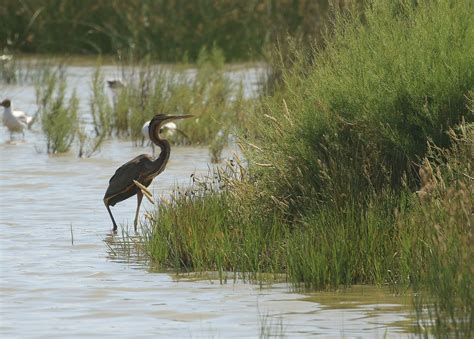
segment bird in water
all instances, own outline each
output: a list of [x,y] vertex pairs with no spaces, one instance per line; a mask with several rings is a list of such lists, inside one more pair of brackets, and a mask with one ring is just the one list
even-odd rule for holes
[[119,79],[109,79],[111,80],[106,80],[108,87],[110,90],[112,94],[112,101],[115,106],[117,102],[117,99],[121,91],[126,88],[126,83]]
[[112,90],[120,89],[125,87],[125,83],[120,79],[109,79],[111,80],[107,80],[108,87]]
[[32,122],[32,117],[28,116],[22,111],[15,111],[12,107],[11,100],[5,98],[0,104],[0,106],[4,106],[3,122],[10,132],[10,141],[13,137],[13,133],[17,132],[22,134],[24,140],[24,128],[29,128]]
[[146,188],[150,185],[154,178],[164,170],[167,164],[170,154],[170,145],[168,141],[160,138],[159,132],[163,125],[172,120],[184,119],[193,117],[193,115],[169,116],[170,115],[157,114],[150,122],[148,131],[150,140],[161,149],[159,156],[155,159],[148,155],[144,154],[138,156],[118,168],[110,180],[108,187],[103,200],[113,223],[113,230],[117,231],[117,226],[111,211],[110,207],[137,194],[137,205],[134,223],[135,232],[137,229],[139,210],[143,196],[148,196]]

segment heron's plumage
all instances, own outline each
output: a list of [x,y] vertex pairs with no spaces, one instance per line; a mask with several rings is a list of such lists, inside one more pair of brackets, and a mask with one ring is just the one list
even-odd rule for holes
[[114,225],[114,231],[117,227],[115,221],[111,212],[110,207],[121,201],[125,200],[134,195],[137,195],[137,209],[134,224],[136,230],[139,209],[143,195],[141,191],[134,182],[134,180],[147,187],[151,184],[152,180],[164,170],[169,159],[170,151],[170,145],[168,141],[159,137],[159,131],[162,125],[167,121],[174,119],[180,119],[192,117],[190,115],[182,116],[170,116],[159,114],[154,117],[150,122],[148,130],[150,140],[161,149],[159,157],[153,160],[151,156],[144,154],[138,156],[118,168],[109,181],[109,185],[104,196],[104,203],[110,215]]

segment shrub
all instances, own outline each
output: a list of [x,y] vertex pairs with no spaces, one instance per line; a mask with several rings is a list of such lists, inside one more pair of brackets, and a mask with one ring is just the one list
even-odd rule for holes
[[[250,123],[253,142],[260,150],[250,147],[246,153],[262,187],[268,188],[269,193],[287,201],[289,214],[294,215],[322,202],[340,206],[349,198],[366,205],[365,196],[374,190],[382,191],[388,186],[399,191],[404,181],[413,189],[420,183],[414,163],[425,155],[427,141],[431,140],[440,147],[449,147],[448,129],[460,122],[463,116],[468,121],[473,121],[473,114],[467,110],[468,93],[474,86],[474,59],[470,57],[474,50],[474,26],[471,21],[474,4],[470,1],[399,1],[395,2],[382,0],[369,2],[362,16],[353,12],[338,13],[331,35],[327,37],[325,49],[318,51],[313,60],[293,49],[291,67],[283,67],[283,86],[271,97],[267,98]],[[256,162],[265,166],[255,166]]]
[[63,75],[60,74],[60,70],[52,72],[46,72],[42,80],[36,84],[36,96],[41,118],[42,128],[46,136],[47,148],[47,153],[63,153],[69,150],[78,129],[78,100],[74,90],[70,97],[68,103],[66,103],[66,81]]

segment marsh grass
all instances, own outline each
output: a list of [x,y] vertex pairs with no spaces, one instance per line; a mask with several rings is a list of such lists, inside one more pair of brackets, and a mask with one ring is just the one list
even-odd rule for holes
[[105,92],[104,81],[100,68],[97,68],[92,80],[91,112],[97,136],[114,134],[119,137],[129,137],[137,144],[143,144],[142,125],[158,113],[172,115],[193,114],[195,118],[179,122],[179,128],[184,134],[176,133],[168,138],[175,144],[208,145],[213,162],[218,162],[228,141],[228,135],[243,127],[246,121],[244,111],[251,106],[251,101],[244,99],[242,84],[232,85],[225,73],[225,61],[222,51],[215,46],[209,50],[203,47],[194,69],[189,64],[173,67],[153,64],[147,59],[137,63],[132,59],[121,64],[121,74],[124,87],[113,91],[113,106],[110,105]]
[[64,60],[60,59],[55,59],[49,58],[33,60],[20,58],[19,56],[14,54],[10,55],[6,54],[0,62],[0,82],[8,84],[34,84],[40,79],[44,77],[46,73],[51,72],[55,70],[64,66]]
[[259,338],[263,339],[264,338],[284,338],[288,336],[285,333],[285,329],[282,317],[278,317],[278,319],[272,319],[269,314],[259,314],[259,320],[260,324],[259,329]]
[[143,242],[141,238],[134,234],[129,233],[127,229],[122,228],[120,234],[116,235],[110,235],[104,239],[104,243],[106,244],[107,248],[107,254],[109,259],[116,261],[134,263],[140,264],[147,265],[149,261],[149,257],[147,256],[143,246]]
[[[44,0],[37,0],[33,3],[19,2],[15,0],[3,0],[0,12],[2,18],[0,34],[0,53],[8,50],[26,53],[83,54],[123,54],[132,53],[137,56],[151,55],[156,59],[164,61],[179,62],[186,56],[190,61],[196,61],[202,46],[212,46],[215,42],[224,50],[227,58],[237,61],[259,58],[263,49],[279,35],[289,32],[306,38],[319,36],[319,31],[326,19],[329,6],[327,0],[305,1],[296,2],[282,1],[274,3],[262,0],[245,3],[235,0],[214,3],[206,2],[182,2],[173,0],[168,2],[144,1],[139,3],[115,1],[105,3],[93,1],[73,2],[56,3]],[[338,5],[342,6],[354,0],[339,0]],[[67,39],[63,38],[67,31]]]
[[[176,189],[169,198],[162,198],[157,211],[147,222],[149,233],[145,240],[147,250],[156,264],[162,267],[171,267],[179,271],[215,271],[224,277],[229,271],[241,278],[258,281],[260,273],[281,272],[281,266],[271,269],[273,265],[279,263],[278,256],[271,257],[277,247],[275,242],[279,240],[277,229],[267,233],[265,229],[259,229],[248,222],[252,220],[245,209],[237,210],[231,207],[232,197],[227,189],[228,185],[234,186],[241,182],[241,168],[235,160],[231,166],[230,162],[225,170],[218,169],[207,179],[199,179],[195,177],[193,186],[188,189]],[[243,183],[241,189],[252,188]],[[240,212],[245,212],[245,215],[236,215]]]
[[94,130],[97,137],[104,136],[109,136],[112,132],[112,108],[110,104],[109,99],[105,91],[105,82],[100,67],[96,67],[96,68],[91,80],[91,88],[90,109]]
[[42,129],[46,137],[47,151],[50,154],[63,153],[69,151],[77,132],[79,126],[78,111],[78,99],[74,90],[68,101],[66,98],[66,80],[64,74],[61,70],[46,72],[36,84],[36,98],[40,116]]
[[[473,290],[474,258],[473,219],[474,183],[472,154],[474,154],[474,124],[460,126],[456,131],[450,130],[450,136],[455,142],[450,150],[441,149],[431,144],[426,158],[420,168],[422,185],[417,194],[418,198],[417,205],[398,219],[399,227],[408,230],[402,234],[406,237],[400,240],[406,245],[402,247],[401,256],[418,259],[409,261],[411,283],[416,287],[415,304],[419,319],[420,329],[425,328],[425,335],[468,337],[474,332],[474,299]],[[423,319],[427,312],[428,319]]]
[[339,13],[324,50],[317,50],[314,58],[300,52],[297,46],[289,50],[291,62],[281,63],[282,85],[271,97],[266,99],[247,124],[253,142],[259,149],[249,147],[245,156],[267,167],[253,166],[271,194],[286,202],[292,215],[313,209],[313,202],[332,203],[335,208],[351,197],[366,204],[366,196],[374,191],[399,190],[404,184],[415,190],[419,182],[415,164],[427,151],[426,142],[429,138],[440,147],[449,147],[448,129],[460,122],[463,116],[471,122],[473,115],[467,110],[469,92],[474,84],[473,59],[467,56],[474,52],[474,30],[468,13],[473,13],[472,2],[460,1],[421,2],[415,6],[408,1],[375,1],[369,3],[363,15],[349,12]]
[[[99,151],[103,142],[109,138],[112,132],[112,108],[109,102],[109,98],[105,92],[104,78],[98,65],[96,67],[91,80],[91,96],[89,102],[90,112],[92,119],[92,125],[94,130],[92,134],[87,131],[83,122],[77,130],[77,137],[79,144],[78,157],[90,157],[98,151]],[[97,62],[100,63],[100,58]]]
[[306,290],[331,289],[358,284],[389,285],[397,293],[405,293],[408,289],[412,289],[421,334],[468,336],[473,332],[472,305],[472,280],[473,260],[472,237],[473,181],[472,176],[473,125],[460,125],[459,132],[451,134],[453,148],[449,151],[431,146],[428,159],[423,162],[421,173],[423,185],[417,193],[405,192],[403,196],[387,192],[383,197],[374,196],[366,208],[362,209],[354,202],[338,209],[324,208],[295,222],[286,222],[280,208],[268,206],[261,203],[262,197],[249,179],[245,168],[231,162],[225,170],[217,170],[207,178],[195,178],[192,186],[173,191],[169,198],[162,198],[155,213],[147,219],[144,248],[157,268],[172,268],[177,272],[218,272],[222,282],[229,272],[236,277],[255,282],[272,277],[276,280],[282,280],[282,273],[295,287]]
[[[187,271],[219,271],[244,272],[252,279],[258,279],[262,271],[276,275],[284,273],[295,286],[310,289],[325,289],[354,284],[389,284],[399,293],[413,287],[420,297],[418,305],[427,309],[434,324],[433,333],[442,336],[453,334],[459,336],[472,335],[472,128],[473,116],[472,107],[474,31],[471,19],[474,7],[471,1],[382,1],[369,2],[363,16],[350,12],[339,13],[325,50],[318,50],[313,59],[294,49],[290,64],[282,64],[282,81],[271,97],[265,98],[246,124],[248,129],[239,142],[248,163],[231,165],[184,189],[174,191],[169,200],[160,204],[153,219],[149,221],[150,236],[146,240],[147,251],[159,265]],[[457,127],[461,132],[449,132]],[[439,151],[433,153],[434,144]]]

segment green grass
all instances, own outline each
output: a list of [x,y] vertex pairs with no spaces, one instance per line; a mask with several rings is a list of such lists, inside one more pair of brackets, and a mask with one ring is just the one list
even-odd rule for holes
[[[145,246],[158,265],[188,271],[240,272],[255,280],[267,272],[278,277],[282,273],[297,286],[313,289],[337,288],[341,285],[362,284],[388,284],[401,293],[411,286],[420,298],[415,301],[429,310],[429,332],[440,336],[472,334],[472,174],[472,151],[474,67],[474,4],[470,1],[387,1],[368,2],[364,13],[341,12],[337,15],[325,48],[308,56],[295,47],[291,55],[281,56],[281,82],[254,112],[241,141],[247,162],[245,166],[235,164],[186,189],[173,192],[170,202],[160,204],[153,219],[149,223]],[[437,182],[428,203],[422,199],[428,189],[425,172],[429,162],[433,172],[428,182]],[[433,153],[431,144],[443,151]],[[461,132],[451,132],[457,125]],[[417,308],[422,322],[422,309]]]
[[[161,201],[149,227],[149,232],[147,236],[146,247],[155,262],[161,266],[173,267],[180,271],[193,271],[214,270],[222,273],[227,272],[239,273],[242,278],[256,279],[257,272],[266,272],[273,264],[278,262],[277,257],[272,253],[281,235],[277,229],[270,225],[266,229],[255,227],[253,223],[254,219],[246,209],[235,210],[230,204],[234,202],[229,192],[221,191],[227,184],[234,185],[240,175],[239,170],[233,167],[228,167],[225,173],[219,170],[206,182],[196,181],[192,187],[185,191],[177,190],[166,200]],[[160,223],[160,227],[154,226],[157,219]],[[237,214],[244,211],[247,215]],[[281,270],[280,266],[275,272]]]
[[[119,137],[130,138],[137,144],[142,143],[143,138],[141,130],[144,123],[159,113],[173,115],[192,114],[196,117],[179,123],[179,128],[185,135],[178,133],[167,137],[176,144],[209,145],[211,156],[214,162],[219,162],[223,148],[227,145],[228,135],[243,127],[245,123],[244,107],[251,107],[251,102],[243,98],[243,89],[242,84],[233,85],[225,74],[225,60],[221,50],[215,46],[209,50],[202,48],[195,66],[187,65],[173,67],[153,64],[148,60],[137,64],[122,62],[121,67],[125,87],[116,91],[115,104],[110,108],[100,67],[97,68],[92,80],[91,112],[97,136],[104,134],[108,136],[114,134]],[[189,75],[194,71],[195,75]]]
[[[80,2],[41,0],[25,2],[14,0],[4,0],[0,9],[0,39],[1,53],[9,51],[20,51],[24,53],[85,54],[93,54],[126,55],[130,53],[140,57],[149,55],[162,61],[180,62],[186,55],[189,60],[196,61],[202,46],[210,47],[215,43],[224,50],[227,59],[236,61],[260,58],[266,45],[273,42],[277,36],[288,33],[306,38],[319,36],[321,24],[325,21],[328,8],[328,0],[308,1],[284,1],[270,2],[261,0],[243,3],[238,0],[230,0],[215,2],[183,2],[174,0],[164,1],[147,0],[138,2],[130,2],[115,0],[104,3],[93,0],[84,0]],[[68,39],[64,39],[64,32],[68,32]],[[345,3],[350,1],[340,1],[341,6]]]
[[44,74],[36,84],[36,95],[41,121],[42,129],[46,137],[47,149],[48,154],[65,153],[69,150],[73,142],[79,127],[78,110],[78,99],[74,90],[68,101],[65,96],[66,92],[66,81],[63,74],[58,70],[50,72],[45,72]]
[[[474,125],[462,125],[456,132],[451,131],[451,136],[456,142],[450,150],[439,149],[432,146],[420,170],[422,185],[417,194],[418,198],[414,208],[400,217],[398,221],[400,228],[410,230],[403,233],[400,240],[403,244],[401,253],[409,265],[410,279],[417,292],[415,299],[417,312],[426,335],[468,337],[474,332],[474,302],[473,287],[474,264],[473,231],[474,185],[472,155],[474,151]],[[424,315],[427,308],[428,318]]]
[[434,3],[423,1],[413,7],[406,1],[394,2],[376,1],[364,12],[363,23],[357,14],[340,14],[323,50],[318,50],[315,58],[310,60],[294,48],[290,66],[282,65],[283,85],[273,96],[267,99],[248,125],[252,127],[253,142],[263,151],[250,147],[245,155],[255,163],[266,164],[267,168],[254,166],[253,170],[261,176],[260,181],[267,186],[272,195],[285,200],[292,215],[312,209],[312,201],[332,202],[336,206],[343,203],[348,195],[360,201],[374,190],[383,191],[388,186],[397,191],[403,182],[413,189],[419,183],[415,164],[426,152],[429,138],[440,147],[449,147],[448,129],[461,121],[462,116],[472,122],[472,114],[468,110],[468,93],[474,86],[474,59],[469,57],[474,51],[474,28],[470,19],[474,9],[470,1],[442,1]]

